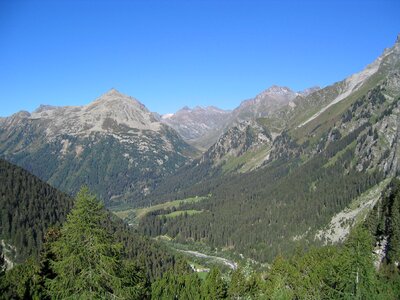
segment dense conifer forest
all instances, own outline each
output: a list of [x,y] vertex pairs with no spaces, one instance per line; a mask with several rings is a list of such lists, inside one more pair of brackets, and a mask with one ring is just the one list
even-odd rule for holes
[[4,240],[12,245],[17,249],[16,253],[12,253],[16,262],[21,262],[28,257],[32,255],[37,256],[42,244],[47,229],[52,226],[58,226],[63,223],[69,210],[71,209],[73,202],[72,198],[54,188],[22,169],[0,158],[0,208],[1,212],[0,221],[0,239]]
[[[0,270],[0,298],[5,299],[200,299],[397,299],[400,294],[400,277],[397,259],[400,248],[397,229],[393,227],[399,214],[400,185],[398,181],[394,181],[387,192],[387,197],[371,213],[364,225],[357,226],[343,245],[331,246],[310,249],[306,252],[299,248],[294,255],[285,258],[278,255],[269,267],[255,271],[248,265],[242,265],[238,269],[224,274],[214,267],[203,280],[182,260],[157,279],[150,281],[145,275],[145,267],[141,266],[137,259],[127,259],[122,257],[121,244],[104,226],[108,218],[102,204],[85,188],[81,189],[76,198],[74,206],[61,228],[48,231],[38,260],[29,259],[5,273],[3,266]],[[388,260],[377,261],[373,249],[382,232],[379,223],[383,220],[388,227],[390,255]],[[378,214],[378,210],[385,211],[384,216]]]
[[[47,184],[28,172],[4,160],[0,160],[0,197],[1,214],[0,219],[0,239],[4,242],[3,253],[14,262],[21,263],[27,259],[31,262],[37,262],[45,248],[44,243],[47,239],[57,236],[60,228],[73,205],[73,198],[61,192]],[[144,274],[147,279],[151,281],[161,276],[167,269],[176,264],[178,259],[167,251],[163,246],[139,234],[118,218],[104,209],[106,217],[101,221],[102,225],[123,248],[121,255],[126,259],[135,259],[139,265],[143,266]]]

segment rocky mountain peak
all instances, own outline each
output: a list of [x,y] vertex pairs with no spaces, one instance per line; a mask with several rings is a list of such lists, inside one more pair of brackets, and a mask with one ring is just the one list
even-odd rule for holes
[[319,86],[312,86],[314,87],[307,88],[302,91],[301,91],[297,93],[304,97],[305,97],[321,89]]
[[182,107],[179,111],[178,109],[178,113],[180,111],[186,112],[190,112],[191,111],[190,107],[186,106]]
[[[105,201],[115,201],[125,193],[146,194],[154,185],[154,180],[173,172],[189,160],[189,156],[195,153],[194,149],[187,145],[176,132],[158,121],[148,109],[138,101],[113,89],[107,92],[89,104],[81,106],[54,107],[42,105],[34,113],[23,112],[4,119],[0,119],[0,153],[2,157],[8,156],[12,158],[15,153],[23,153],[23,158],[30,157],[25,161],[18,161],[22,166],[31,168],[46,180],[70,193],[75,193],[83,183],[97,191]],[[67,178],[64,174],[73,174]],[[109,175],[104,176],[106,169]]]
[[[106,93],[102,95],[89,105],[90,106],[94,106],[102,104],[115,104],[119,105],[124,104],[130,105],[137,106],[143,109],[147,110],[144,105],[134,98],[130,96],[124,94],[113,88],[112,89],[106,92]],[[109,106],[110,109],[113,106]]]
[[255,98],[243,101],[238,108],[234,109],[234,114],[236,113],[238,115],[242,114],[246,115],[250,114],[256,117],[260,117],[264,115],[268,114],[272,111],[286,104],[292,100],[297,96],[297,93],[291,90],[290,88],[281,86],[273,85],[256,96]]
[[272,94],[279,95],[290,94],[294,93],[291,89],[285,86],[272,85],[271,87],[270,87],[261,94]]
[[39,113],[50,110],[58,108],[56,106],[48,105],[41,104],[33,113]]
[[220,113],[224,114],[225,113],[229,113],[229,111],[227,110],[223,110],[214,106],[200,106],[198,105],[192,108],[192,109],[187,106],[185,106],[176,112],[175,115],[178,114],[199,114],[216,113]]
[[297,95],[294,91],[287,87],[283,86],[272,85],[272,86],[265,90],[259,94],[254,98],[255,102],[263,101],[263,102],[267,101],[268,102],[272,101],[281,102],[287,102],[293,99]]
[[116,89],[114,88],[112,88],[103,95],[113,96],[111,95],[120,96],[124,96],[123,94]]
[[79,106],[53,107],[55,106],[42,105],[31,114],[30,119],[45,121],[48,127],[46,131],[48,136],[56,136],[61,134],[78,135],[88,135],[93,132],[101,132],[111,134],[133,130],[146,130],[159,131],[161,125],[154,116],[142,103],[130,96],[121,93],[115,89],[111,89],[92,102],[87,105]]

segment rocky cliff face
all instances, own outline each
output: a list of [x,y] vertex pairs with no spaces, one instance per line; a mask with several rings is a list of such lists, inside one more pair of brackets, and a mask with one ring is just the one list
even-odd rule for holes
[[144,105],[133,98],[122,94],[115,90],[111,90],[88,105],[80,107],[60,107],[42,106],[32,113],[21,112],[0,121],[0,155],[23,167],[62,190],[73,193],[84,183],[96,190],[109,206],[126,199],[127,194],[141,195],[150,191],[159,178],[171,173],[187,162],[194,150],[170,127],[157,121]]

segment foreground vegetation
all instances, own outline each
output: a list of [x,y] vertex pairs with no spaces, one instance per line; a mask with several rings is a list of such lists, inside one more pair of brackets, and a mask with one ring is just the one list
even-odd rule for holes
[[[0,277],[0,297],[4,299],[187,299],[397,299],[400,294],[400,279],[399,270],[397,266],[400,250],[399,238],[400,228],[397,223],[400,215],[400,185],[394,181],[391,192],[384,200],[382,209],[386,214],[377,216],[375,208],[364,226],[356,227],[344,245],[311,249],[304,253],[300,248],[291,258],[276,257],[270,268],[256,272],[247,266],[242,266],[232,272],[224,274],[214,267],[203,280],[188,267],[187,263],[183,261],[177,263],[159,277],[150,280],[146,275],[145,267],[137,260],[125,258],[122,254],[122,246],[104,225],[107,221],[107,214],[102,205],[84,187],[77,196],[74,207],[60,230],[54,229],[48,231],[38,260],[30,259],[7,272],[2,271]],[[375,257],[372,251],[377,235],[370,233],[376,229],[390,231],[389,245],[390,255],[383,261],[378,270],[374,265]],[[391,226],[383,229],[379,224],[383,221]]]

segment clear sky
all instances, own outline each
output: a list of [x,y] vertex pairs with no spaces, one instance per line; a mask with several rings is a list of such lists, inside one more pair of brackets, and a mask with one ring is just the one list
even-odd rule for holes
[[287,86],[297,91],[315,85],[326,86],[360,70],[382,53],[383,49],[393,45],[400,30],[400,0],[291,1],[215,0],[201,0],[85,1],[63,0],[39,1],[0,0],[0,116],[6,116],[23,109],[31,111],[41,104],[64,105],[78,105],[87,104],[113,87],[140,100],[151,110],[161,113],[174,112],[183,106],[212,105],[227,109],[235,108],[242,100],[250,98],[274,84]]

